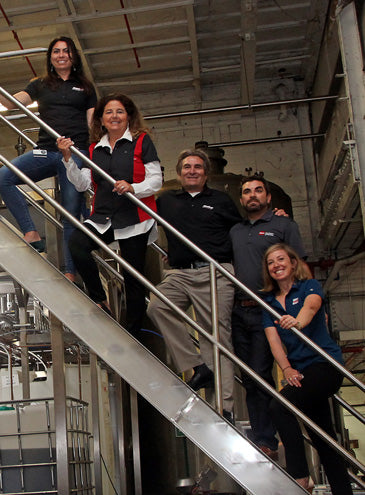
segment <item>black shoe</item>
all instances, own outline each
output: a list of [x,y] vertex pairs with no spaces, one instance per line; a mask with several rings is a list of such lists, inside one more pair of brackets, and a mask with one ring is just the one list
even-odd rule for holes
[[204,364],[194,367],[194,374],[190,380],[186,383],[195,391],[197,391],[202,388],[210,388],[214,387],[214,375],[212,371]]
[[29,243],[30,245],[40,253],[44,252],[45,250],[45,240],[41,239],[41,240],[30,242]]
[[233,411],[231,411],[223,410],[223,415],[224,419],[225,419],[234,426],[235,425],[235,421]]

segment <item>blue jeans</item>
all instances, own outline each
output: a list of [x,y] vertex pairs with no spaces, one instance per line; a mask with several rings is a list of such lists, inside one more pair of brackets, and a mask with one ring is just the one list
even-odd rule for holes
[[[62,153],[58,151],[48,151],[46,157],[33,155],[33,151],[30,151],[12,160],[13,164],[33,181],[35,182],[58,175],[61,194],[61,204],[72,215],[79,219],[83,202],[83,193],[78,193],[72,183],[67,179],[66,170],[62,162]],[[30,231],[37,230],[30,215],[27,203],[21,192],[15,186],[23,183],[18,176],[5,166],[0,169],[0,194],[7,207],[18,223],[20,228],[24,234]],[[63,235],[64,261],[65,265],[64,268],[66,273],[75,273],[75,267],[68,246],[68,241],[74,228],[71,223],[63,218],[64,231]],[[80,169],[82,164],[82,159],[74,155],[72,156]],[[82,151],[83,154],[87,155],[87,151]]]
[[[275,384],[272,375],[273,358],[270,349],[262,324],[262,312],[260,307],[247,307],[235,306],[232,313],[232,338],[235,354],[252,369],[264,379],[275,388]],[[246,402],[251,426],[251,430],[248,435],[251,440],[258,446],[266,446],[276,451],[279,442],[275,436],[276,431],[271,419],[269,408],[271,400],[271,396],[265,392],[250,378],[242,371],[242,381],[246,391]]]

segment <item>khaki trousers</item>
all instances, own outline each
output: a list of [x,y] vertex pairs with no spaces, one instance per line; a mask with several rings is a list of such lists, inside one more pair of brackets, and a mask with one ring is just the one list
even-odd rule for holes
[[[213,371],[213,357],[212,346],[207,339],[199,335],[200,355],[193,343],[189,331],[189,326],[171,309],[152,293],[147,314],[161,332],[179,373],[185,371],[204,362]],[[194,309],[197,323],[208,332],[212,333],[210,282],[210,270],[208,266],[197,269],[174,269],[165,271],[163,280],[157,287],[166,297],[183,311],[187,311],[192,304]],[[233,284],[217,271],[218,316],[219,320],[219,341],[232,352],[231,333],[231,315],[234,297],[234,289]],[[233,365],[230,360],[222,356],[221,363],[223,402],[224,409],[231,411],[233,406],[233,396],[234,376]],[[221,265],[233,274],[233,268],[231,264],[226,263]]]

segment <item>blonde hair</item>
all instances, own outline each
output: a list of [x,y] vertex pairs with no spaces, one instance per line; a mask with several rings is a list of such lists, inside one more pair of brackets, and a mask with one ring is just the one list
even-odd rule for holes
[[263,278],[263,282],[264,286],[262,290],[263,292],[267,292],[276,291],[280,289],[277,283],[271,276],[268,269],[267,264],[267,260],[270,254],[278,250],[282,250],[286,252],[292,262],[295,259],[296,263],[293,274],[295,280],[307,280],[310,278],[307,267],[303,261],[299,256],[296,251],[285,243],[278,243],[269,247],[266,251],[263,258],[262,264]]

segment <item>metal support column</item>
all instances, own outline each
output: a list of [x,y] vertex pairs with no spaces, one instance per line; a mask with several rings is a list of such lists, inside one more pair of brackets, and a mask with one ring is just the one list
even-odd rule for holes
[[26,325],[28,322],[28,314],[26,309],[27,305],[28,298],[28,294],[18,283],[14,281],[14,285],[17,297],[19,312],[19,321],[22,326],[20,332],[21,361],[22,377],[22,393],[23,399],[30,399],[30,390],[29,367],[29,356],[27,342],[27,332]]
[[354,177],[359,183],[359,190],[364,230],[365,232],[365,124],[364,120],[365,110],[365,89],[363,67],[363,61],[360,36],[356,13],[355,2],[351,2],[343,8],[340,7],[337,16],[340,44],[345,77],[346,88],[349,100],[351,120],[353,125],[352,132],[354,140],[354,144],[349,144],[352,155]]
[[[45,233],[47,245],[47,259],[56,267],[60,268],[62,264],[62,232],[58,229],[56,225],[46,220],[45,223]],[[54,217],[57,217],[57,212],[48,202],[44,202],[44,209],[48,212]],[[54,198],[54,194],[53,194],[48,191]]]
[[135,495],[142,495],[141,463],[140,460],[140,445],[139,430],[138,407],[138,395],[136,391],[130,386],[130,396],[131,418],[132,431],[133,453],[134,480]]
[[58,495],[70,495],[69,465],[68,453],[67,430],[66,392],[64,362],[64,350],[63,329],[62,324],[51,312],[50,317],[51,338],[52,348],[53,370],[54,406],[56,437],[57,480]]
[[[313,250],[317,255],[322,253],[322,248],[319,237],[320,225],[320,219],[318,201],[318,193],[313,148],[313,141],[309,140],[302,140],[300,143],[302,149],[302,153],[306,188],[306,196],[308,204],[309,216],[311,231],[311,238],[317,240],[312,246]],[[309,111],[308,106],[300,105],[297,107],[297,111],[299,130],[300,134],[310,133]]]
[[90,362],[91,384],[92,419],[94,455],[94,467],[95,485],[96,493],[103,493],[102,486],[101,454],[100,443],[100,421],[99,409],[98,376],[97,358],[96,354],[90,351]]
[[110,392],[111,412],[113,428],[113,439],[115,458],[115,473],[116,483],[119,487],[119,493],[123,494],[127,494],[127,471],[126,467],[125,444],[124,422],[123,411],[123,403],[125,399],[122,388],[122,381],[118,373],[112,372],[109,390]]

